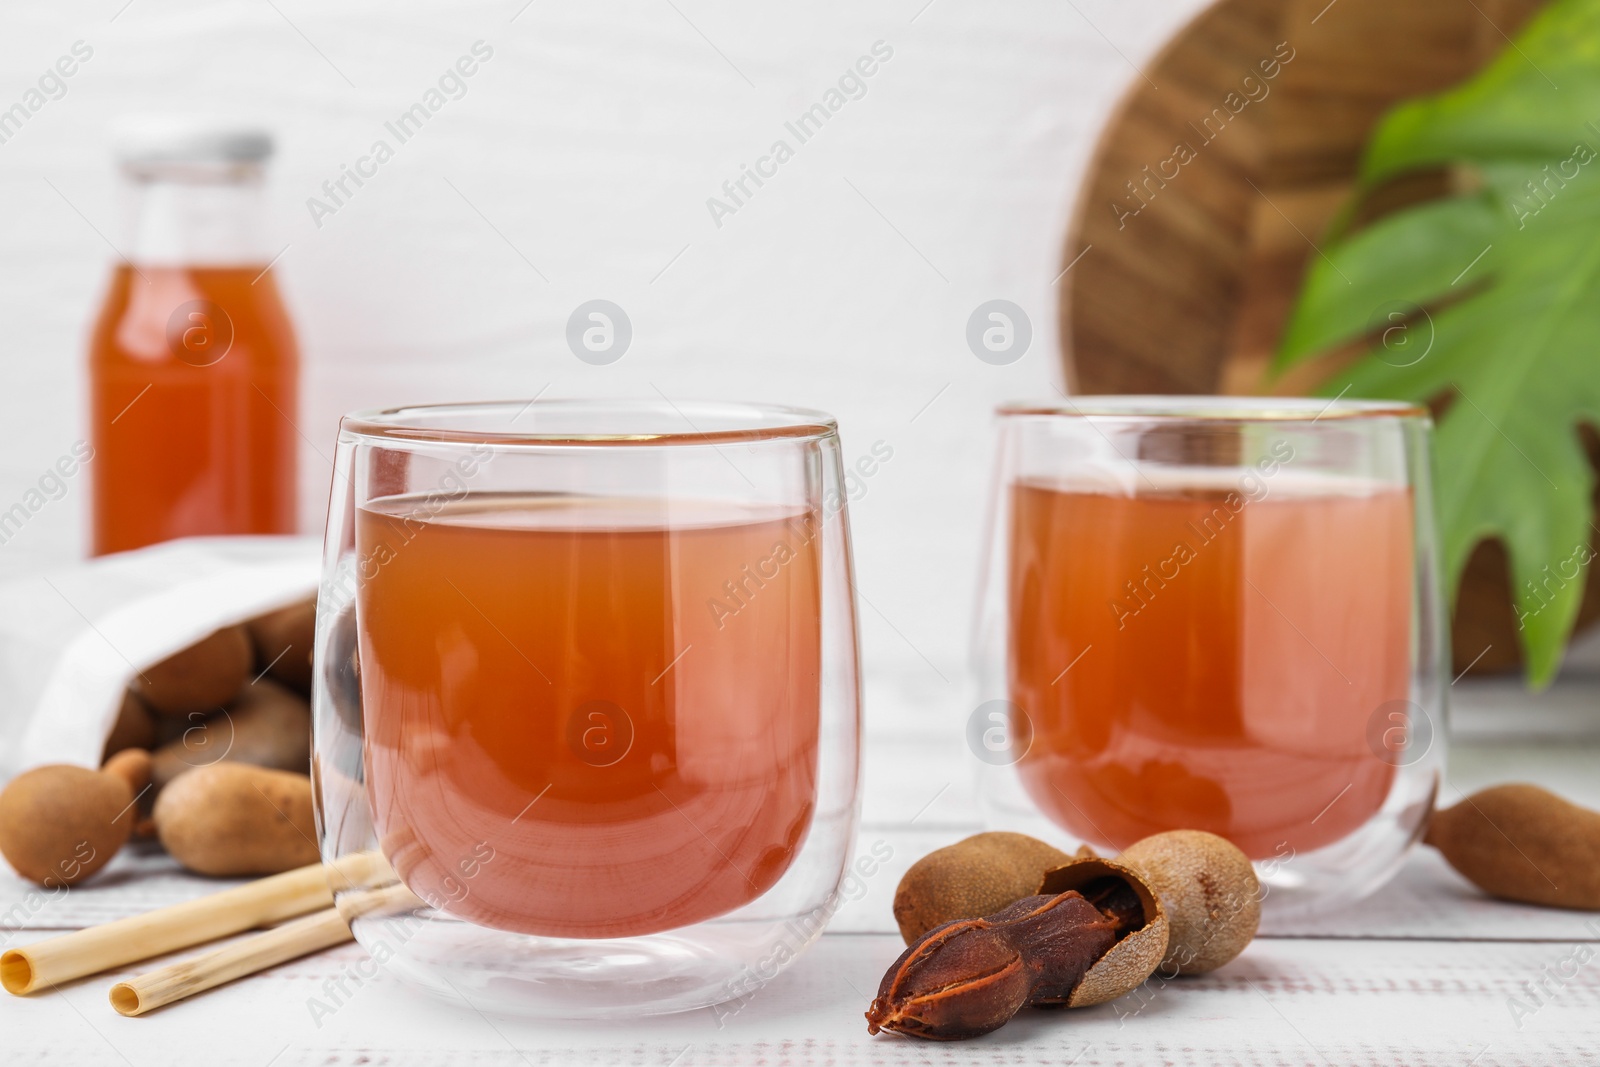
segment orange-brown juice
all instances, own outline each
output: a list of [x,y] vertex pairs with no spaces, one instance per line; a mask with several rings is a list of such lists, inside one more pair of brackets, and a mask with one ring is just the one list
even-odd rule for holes
[[1329,492],[1284,483],[1256,501],[1222,488],[1175,488],[1121,495],[1022,482],[1011,488],[1010,697],[1029,717],[1034,737],[1017,768],[1032,800],[1056,823],[1097,844],[1121,848],[1146,835],[1174,828],[1198,828],[1227,836],[1254,858],[1318,848],[1348,835],[1380,809],[1395,771],[1367,742],[1368,723],[1383,704],[1407,698],[1412,611],[1412,496],[1404,489],[1344,484]]
[[294,338],[272,274],[263,265],[232,267],[123,266],[117,268],[91,341],[91,424],[94,461],[93,553],[102,555],[184,536],[215,534],[294,533],[298,354]]
[[418,496],[379,501],[357,512],[355,534],[366,569],[358,594],[367,781],[379,841],[406,883],[426,899],[475,924],[528,933],[574,937],[617,937],[665,930],[728,913],[768,890],[788,868],[807,833],[816,805],[821,642],[818,515],[810,511],[670,501],[478,494],[431,509]]

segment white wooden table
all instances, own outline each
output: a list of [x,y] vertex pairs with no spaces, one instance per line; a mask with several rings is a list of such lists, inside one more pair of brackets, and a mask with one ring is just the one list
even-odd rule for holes
[[[884,969],[902,949],[889,912],[894,885],[914,858],[976,830],[967,758],[960,739],[966,696],[927,672],[876,678],[868,689],[867,782],[860,847],[887,841],[895,855],[810,952],[728,1019],[703,1011],[633,1023],[563,1024],[498,1017],[416,993],[383,975],[362,981],[353,968],[364,956],[354,944],[289,964],[140,1019],[121,1018],[109,1008],[105,991],[126,971],[90,978],[44,996],[0,999],[0,1064],[247,1065],[431,1063],[455,1065],[614,1064],[632,1067],[701,1067],[714,1064],[1302,1064],[1551,1065],[1600,1063],[1600,917],[1486,901],[1426,849],[1418,852],[1395,882],[1357,909],[1291,925],[1271,922],[1242,957],[1212,975],[1169,983],[1146,995],[1070,1014],[1025,1012],[1001,1031],[977,1041],[941,1045],[867,1034],[862,1013]],[[1600,808],[1600,685],[1578,680],[1532,701],[1510,685],[1479,686],[1460,693],[1446,799],[1497,781],[1529,779]],[[5,943],[18,944],[215,890],[218,883],[181,874],[164,856],[123,854],[103,875],[30,913],[14,910],[29,888],[6,872],[0,880]],[[309,1004],[337,996],[334,1014],[316,1019]],[[1508,722],[1523,739],[1506,740]]]

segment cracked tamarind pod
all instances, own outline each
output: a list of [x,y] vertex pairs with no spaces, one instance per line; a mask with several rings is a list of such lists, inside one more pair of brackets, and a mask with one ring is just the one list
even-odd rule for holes
[[1090,1006],[1127,993],[1149,977],[1167,949],[1167,922],[1159,901],[1133,870],[1105,860],[1085,859],[1052,872],[1065,891],[1026,897],[984,918],[955,920],[922,934],[889,968],[866,1015],[870,1034],[886,1030],[925,1039],[952,1040],[979,1036],[999,1028],[1025,1006]]
[[[1226,839],[1204,831],[1176,830],[1156,834],[1136,842],[1118,857],[1118,862],[1139,872],[1153,892],[1160,898],[1170,925],[1169,944],[1161,968],[1164,976],[1205,974],[1233,960],[1248,946],[1258,931],[1263,893],[1249,857]],[[1053,892],[1057,888],[1048,873],[1039,891]]]

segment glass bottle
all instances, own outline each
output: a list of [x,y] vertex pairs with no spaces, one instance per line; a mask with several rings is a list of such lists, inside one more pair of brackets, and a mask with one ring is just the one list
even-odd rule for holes
[[89,355],[94,490],[92,552],[98,555],[194,535],[291,533],[295,530],[298,352],[262,236],[264,171],[273,149],[271,136],[259,130],[188,123],[147,126],[129,130],[117,145],[127,226],[93,335]]

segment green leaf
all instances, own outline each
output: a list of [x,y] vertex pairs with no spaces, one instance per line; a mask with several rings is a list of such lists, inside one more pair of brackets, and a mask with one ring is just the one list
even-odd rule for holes
[[1600,6],[1589,0],[1559,0],[1546,6],[1482,72],[1454,90],[1399,105],[1379,124],[1362,163],[1361,179],[1368,184],[1405,171],[1462,160],[1506,161],[1520,159],[1539,165],[1565,157],[1577,138],[1592,139],[1597,135],[1586,125],[1600,116]]
[[1600,0],[1558,0],[1545,8],[1483,72],[1454,90],[1397,106],[1379,123],[1362,163],[1360,197],[1389,178],[1418,169],[1448,167],[1478,176],[1478,190],[1411,207],[1328,243],[1315,258],[1279,345],[1274,367],[1278,372],[1322,352],[1365,340],[1368,350],[1356,363],[1324,384],[1319,392],[1426,402],[1453,397],[1435,435],[1436,492],[1444,567],[1452,597],[1473,547],[1488,537],[1506,541],[1529,684],[1542,687],[1555,675],[1581,601],[1590,553],[1593,474],[1577,430],[1581,423],[1600,425]]

